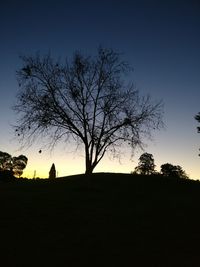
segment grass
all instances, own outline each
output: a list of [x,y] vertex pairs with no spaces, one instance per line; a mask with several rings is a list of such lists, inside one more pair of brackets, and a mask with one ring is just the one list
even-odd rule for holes
[[160,177],[136,176],[125,174],[94,174],[90,177],[79,175],[58,179],[54,181],[46,180],[31,180],[0,184],[0,244],[1,266],[5,267],[28,266],[145,266],[151,267],[180,266],[196,267],[200,266],[199,259],[200,229],[200,183],[194,181]]

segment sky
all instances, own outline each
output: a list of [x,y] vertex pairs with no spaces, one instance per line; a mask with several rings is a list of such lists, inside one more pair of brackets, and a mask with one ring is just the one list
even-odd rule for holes
[[136,149],[134,159],[130,157],[129,151],[124,151],[120,162],[116,159],[107,156],[100,162],[94,171],[111,172],[119,172],[130,173],[137,166],[139,156],[144,152],[152,153],[159,172],[161,164],[168,163],[179,165],[184,169],[191,179],[200,179],[200,156],[199,158],[200,136],[196,129],[198,122],[193,118],[200,110],[200,4],[198,0],[166,1],[103,0],[99,1],[79,0],[20,1],[2,0],[0,4],[0,94],[0,150],[15,156],[23,154],[28,157],[28,164],[23,176],[31,178],[35,175],[42,178],[47,177],[52,163],[55,163],[58,176],[64,176],[84,172],[84,150],[76,151],[73,142],[59,144],[52,152],[45,150],[41,153],[37,153],[44,144],[37,143],[28,148],[20,149],[20,145],[14,134],[12,125],[16,123],[16,115],[11,107],[15,104],[18,87],[16,76],[16,72],[22,65],[20,55],[33,55],[38,51],[42,54],[50,53],[56,58],[70,58],[76,50],[89,55],[95,53],[99,45],[119,51],[134,69],[130,78],[142,95],[150,94],[153,100],[164,100],[164,118],[165,128],[153,134],[153,140],[144,140],[146,144],[144,151]]

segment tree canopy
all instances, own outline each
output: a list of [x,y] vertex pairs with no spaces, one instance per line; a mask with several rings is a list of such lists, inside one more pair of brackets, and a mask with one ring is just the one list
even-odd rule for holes
[[182,168],[182,167],[178,165],[174,165],[169,163],[166,163],[161,165],[161,173],[163,176],[170,177],[184,178],[188,178],[187,174],[185,172]]
[[143,175],[150,175],[154,173],[155,173],[155,167],[153,155],[149,153],[144,153],[140,156],[138,166],[135,167],[135,172]]
[[6,152],[4,152],[0,151],[0,171],[2,175],[6,172],[7,173],[8,171],[16,176],[20,177],[23,173],[23,171],[27,165],[28,159],[25,155],[21,155],[13,157],[9,154]]
[[153,130],[161,129],[162,125],[163,104],[159,101],[154,103],[149,96],[140,96],[138,91],[128,80],[127,74],[131,71],[130,67],[125,61],[121,60],[121,55],[110,49],[99,48],[97,55],[93,57],[85,56],[79,52],[75,53],[71,61],[62,62],[54,60],[50,55],[42,56],[38,54],[35,56],[26,56],[22,57],[23,66],[17,73],[17,78],[19,83],[20,89],[17,96],[17,101],[14,109],[19,115],[19,119],[16,128],[16,132],[23,143],[32,144],[35,139],[43,137],[47,137],[49,143],[52,147],[59,141],[67,142],[70,137],[78,144],[82,144],[85,152],[85,159],[86,173],[91,173],[104,156],[106,152],[119,153],[121,148],[126,144],[134,150],[138,146],[142,146],[145,137],[149,136]]

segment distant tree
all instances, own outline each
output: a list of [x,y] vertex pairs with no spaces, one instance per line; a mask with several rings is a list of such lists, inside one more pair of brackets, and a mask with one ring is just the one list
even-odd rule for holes
[[181,166],[177,165],[173,165],[169,163],[165,163],[167,164],[162,164],[161,167],[161,173],[163,176],[170,177],[184,178],[187,179],[188,177],[184,170],[183,170]]
[[53,163],[49,172],[49,179],[55,179],[56,177],[56,173],[55,164]]
[[155,173],[155,167],[153,155],[149,153],[144,153],[140,156],[138,165],[139,166],[135,167],[135,172],[139,174],[147,175],[151,175],[151,174]]
[[2,170],[2,171],[11,169],[12,165],[12,156],[6,152],[4,152],[0,151],[0,170]]
[[14,109],[20,115],[16,132],[23,143],[32,144],[34,140],[41,136],[49,138],[49,144],[53,147],[56,143],[62,139],[66,142],[69,138],[73,138],[77,144],[83,144],[85,152],[85,167],[87,175],[91,173],[107,152],[115,153],[115,155],[120,155],[120,148],[126,144],[134,150],[137,145],[141,146],[143,142],[144,137],[149,136],[152,130],[160,129],[162,125],[162,102],[153,103],[149,96],[145,97],[140,97],[138,92],[125,76],[131,69],[126,62],[120,59],[120,55],[111,49],[99,48],[98,53],[96,57],[85,57],[80,53],[76,53],[71,61],[63,64],[59,62],[55,62],[50,55],[42,57],[39,55],[26,57],[22,57],[23,63],[23,67],[17,72],[17,76],[20,88],[17,98],[17,102]]
[[[200,124],[200,111],[195,117],[195,118]],[[198,133],[200,133],[200,126],[198,126],[197,129]],[[200,157],[200,154],[199,155]]]
[[21,155],[17,157],[13,157],[9,154],[6,152],[4,152],[0,151],[0,170],[2,175],[6,173],[9,175],[9,172],[19,177],[22,175],[23,171],[27,164],[28,160],[27,156]]
[[22,155],[21,155],[17,157],[13,157],[12,169],[14,173],[14,175],[18,176],[19,178],[23,173],[23,171],[26,167],[28,160],[28,158],[26,156]]

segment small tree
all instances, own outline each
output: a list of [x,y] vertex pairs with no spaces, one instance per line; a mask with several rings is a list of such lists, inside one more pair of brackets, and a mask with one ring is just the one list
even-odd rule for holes
[[20,115],[16,132],[22,141],[28,141],[28,145],[33,143],[34,140],[42,136],[51,138],[49,143],[53,146],[62,139],[67,142],[68,138],[72,138],[76,142],[83,145],[85,153],[85,167],[87,175],[91,173],[107,152],[114,153],[120,155],[120,148],[126,144],[134,150],[138,145],[141,146],[144,138],[150,135],[152,130],[160,129],[162,125],[162,102],[152,103],[150,97],[140,97],[138,92],[128,80],[127,73],[131,70],[127,63],[120,59],[120,55],[111,49],[107,49],[99,48],[98,52],[96,57],[85,57],[80,53],[76,53],[70,62],[67,61],[63,64],[52,59],[49,55],[42,57],[39,55],[26,57],[22,57],[23,62],[23,66],[17,73],[20,90],[17,97],[17,102],[14,109]]
[[173,165],[169,163],[165,163],[167,164],[162,164],[161,167],[161,173],[163,176],[170,177],[174,177],[187,179],[188,177],[186,173],[182,168],[181,166],[177,165]]
[[55,164],[53,163],[49,172],[49,179],[55,179],[56,177],[56,173]]
[[135,172],[143,175],[150,175],[154,173],[155,171],[155,167],[153,155],[149,153],[144,153],[140,156],[138,165],[139,166],[135,167]]

